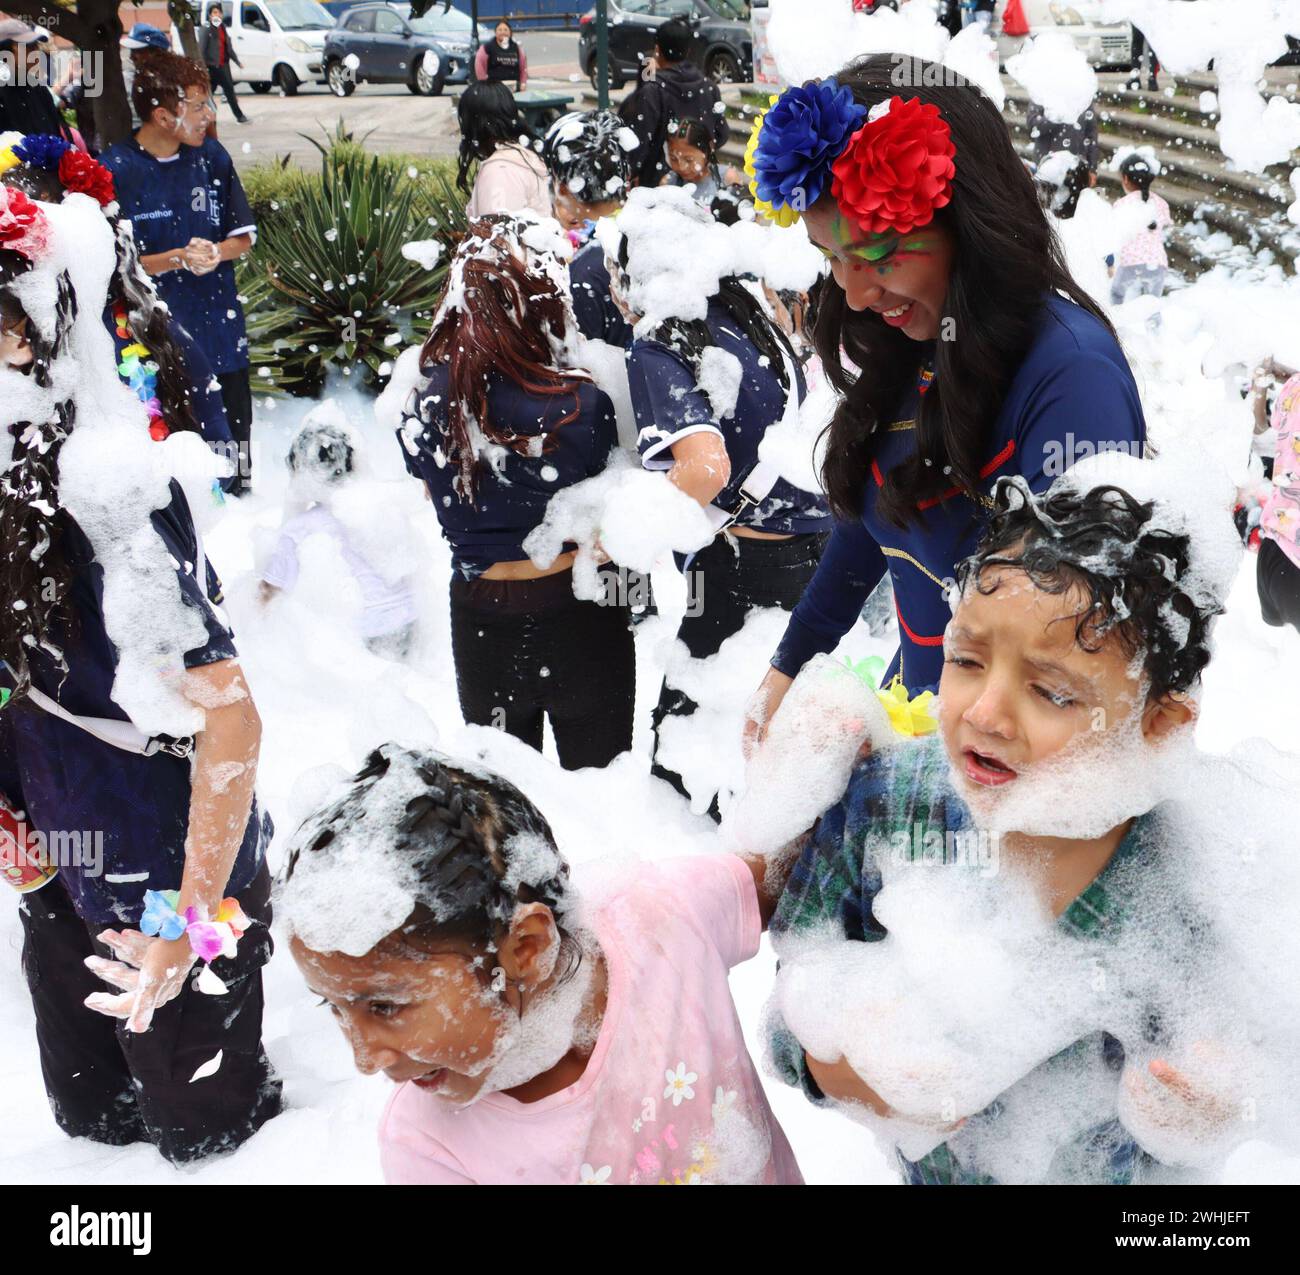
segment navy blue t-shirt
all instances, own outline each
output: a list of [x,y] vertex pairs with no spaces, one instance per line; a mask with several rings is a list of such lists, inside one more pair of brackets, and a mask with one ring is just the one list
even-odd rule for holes
[[[532,394],[496,373],[489,381],[487,399],[489,419],[500,430],[544,440],[536,455],[522,455],[506,447],[489,446],[476,469],[473,501],[462,496],[459,467],[450,461],[445,450],[449,370],[444,363],[427,368],[428,382],[415,391],[414,409],[397,433],[408,472],[426,483],[444,534],[452,549],[454,567],[471,580],[497,562],[527,560],[522,541],[542,520],[549,501],[559,491],[603,471],[617,442],[616,417],[610,398],[588,381],[574,381],[574,391],[551,395]],[[565,425],[558,423],[575,408],[575,393],[579,415]]]
[[[731,478],[714,503],[725,510],[734,510],[740,502],[740,487],[757,460],[759,447],[768,426],[783,417],[787,399],[775,369],[771,367],[723,306],[711,300],[705,320],[716,346],[739,360],[741,375],[735,410],[719,421],[708,395],[698,387],[696,374],[686,359],[655,340],[634,339],[628,357],[629,388],[638,428],[638,450],[647,469],[670,469],[673,463],[671,448],[676,441],[698,432],[713,432],[723,439],[730,462]],[[757,507],[748,507],[738,520],[738,525],[775,534],[804,534],[830,531],[831,522],[825,498],[779,479],[766,499]],[[801,369],[795,367],[799,400],[803,400],[804,383]]]
[[943,662],[943,633],[952,615],[943,583],[954,578],[956,564],[973,552],[983,531],[990,493],[1000,477],[1022,475],[1036,493],[1044,491],[1076,459],[1108,447],[1141,456],[1147,431],[1136,383],[1118,342],[1097,318],[1071,301],[1052,296],[1045,302],[1039,332],[1010,382],[1000,411],[989,432],[982,459],[980,505],[955,488],[921,504],[918,517],[902,530],[878,516],[875,503],[885,475],[914,452],[918,395],[914,389],[900,406],[895,420],[879,429],[859,520],[836,523],[817,570],[794,611],[771,665],[793,677],[814,654],[832,651],[857,618],[867,597],[889,569],[900,628],[900,646],[885,676],[886,683],[899,673],[911,693],[937,688]]
[[632,329],[619,310],[610,293],[610,280],[603,246],[594,242],[584,246],[570,262],[570,284],[573,308],[579,329],[584,337],[626,348],[632,343]]
[[[133,137],[110,147],[100,158],[112,173],[123,217],[129,218],[141,256],[182,248],[195,236],[218,243],[230,237],[255,231],[254,219],[228,152],[215,140],[207,137],[199,147],[182,146],[175,158],[159,159],[146,152]],[[226,261],[202,277],[180,268],[154,276],[155,286],[179,325],[186,329],[206,355],[213,371],[219,376],[249,367],[243,309],[237,296],[234,263]]]
[[[94,925],[138,925],[146,889],[179,889],[183,870],[190,801],[190,761],[161,753],[145,757],[114,747],[23,699],[0,710],[0,781],[12,802],[25,811],[30,827],[43,832],[103,833],[102,873],[61,865],[59,876],[83,919]],[[81,530],[70,524],[63,547],[74,572],[66,603],[76,619],[69,633],[60,635],[69,671],[64,677],[42,651],[31,656],[32,683],[71,712],[82,716],[130,720],[110,696],[117,669],[117,652],[104,627],[102,570]],[[171,504],[151,514],[152,525],[176,564],[177,588],[187,604],[198,611],[208,634],[205,644],[184,654],[186,667],[193,668],[237,657],[232,633],[206,602],[193,572],[198,546],[188,506],[179,486],[173,483]],[[254,804],[225,893],[236,896],[253,881],[271,836],[271,822]],[[222,588],[209,563],[206,584],[206,598],[219,604]],[[0,679],[12,687],[8,673],[0,668]]]

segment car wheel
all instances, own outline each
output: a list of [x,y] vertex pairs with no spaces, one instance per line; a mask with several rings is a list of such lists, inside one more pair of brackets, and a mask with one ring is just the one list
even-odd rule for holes
[[297,94],[300,83],[296,74],[292,68],[286,64],[280,64],[274,70],[274,81],[277,88],[286,96],[293,96]]
[[[624,76],[612,56],[608,60],[608,70],[609,86],[611,90],[621,89],[625,83]],[[588,76],[593,88],[599,90],[598,60],[593,54],[588,71]]]
[[356,85],[355,79],[341,61],[334,61],[329,64],[326,74],[328,87],[333,94],[339,97],[348,97],[355,91]]
[[726,50],[718,50],[708,56],[706,63],[706,71],[709,77],[715,84],[739,82],[741,78],[739,62],[733,54]]
[[437,74],[430,74],[425,65],[425,60],[422,55],[416,63],[412,80],[409,86],[414,94],[428,96],[438,96],[442,94],[445,81],[440,60]]
[[250,82],[250,87],[255,94],[266,94],[271,90],[272,84],[267,81],[260,81],[258,82]]

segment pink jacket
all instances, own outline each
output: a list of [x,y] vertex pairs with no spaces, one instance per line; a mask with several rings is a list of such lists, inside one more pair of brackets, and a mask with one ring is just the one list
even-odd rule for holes
[[552,205],[547,170],[537,153],[516,143],[507,143],[498,146],[492,155],[480,164],[466,209],[467,217],[474,218],[494,213],[515,212],[527,208],[544,217],[552,215]]

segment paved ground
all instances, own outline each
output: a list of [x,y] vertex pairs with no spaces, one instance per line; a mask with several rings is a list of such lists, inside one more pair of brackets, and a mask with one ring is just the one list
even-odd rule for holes
[[[415,97],[403,85],[362,85],[348,98],[337,98],[323,86],[303,86],[296,97],[286,99],[275,92],[256,96],[246,84],[238,86],[239,105],[252,122],[242,126],[235,122],[223,97],[218,95],[218,132],[240,169],[287,154],[300,166],[314,167],[319,155],[300,134],[321,138],[341,119],[358,136],[369,133],[366,145],[370,150],[454,155],[459,139],[455,113],[455,88],[438,98]],[[530,62],[530,87],[573,93],[575,108],[583,86],[577,64],[577,34],[573,32],[524,33],[521,38]]]

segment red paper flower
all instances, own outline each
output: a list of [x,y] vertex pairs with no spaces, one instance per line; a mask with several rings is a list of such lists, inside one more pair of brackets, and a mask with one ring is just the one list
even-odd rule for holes
[[950,202],[955,152],[950,130],[936,105],[893,97],[888,112],[861,126],[832,168],[832,192],[844,214],[870,233],[895,232],[905,234],[932,221],[935,211]]
[[22,191],[8,186],[0,186],[0,246],[19,253],[33,260],[43,255],[48,245],[49,225],[41,209]]
[[113,177],[109,170],[83,152],[71,147],[61,157],[58,168],[58,176],[66,191],[88,194],[103,207],[115,200]]

